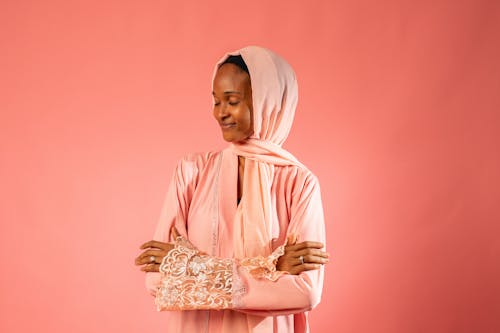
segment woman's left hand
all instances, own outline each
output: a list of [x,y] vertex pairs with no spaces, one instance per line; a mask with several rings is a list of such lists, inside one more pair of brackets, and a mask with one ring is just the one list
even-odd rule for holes
[[289,235],[287,238],[287,243],[285,246],[285,253],[277,260],[276,269],[279,271],[285,271],[293,275],[297,275],[304,271],[319,269],[323,265],[329,263],[329,254],[321,249],[325,246],[323,243],[311,241],[305,241],[297,244],[297,235]]
[[[140,249],[146,249],[135,260],[135,264],[138,266],[142,266],[139,270],[146,272],[159,272],[159,268],[161,263],[163,259],[168,253],[168,252],[174,248],[174,243],[166,243],[154,240],[150,240],[140,246]],[[174,239],[176,239],[180,235],[176,229],[172,228],[171,232]]]

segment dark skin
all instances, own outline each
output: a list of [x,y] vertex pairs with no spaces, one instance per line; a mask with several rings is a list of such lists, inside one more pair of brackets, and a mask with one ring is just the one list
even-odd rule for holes
[[[253,108],[251,84],[249,75],[234,64],[224,64],[219,68],[214,79],[214,89],[213,94],[214,102],[213,115],[221,127],[223,138],[229,142],[238,142],[249,138],[253,133]],[[280,271],[285,271],[293,275],[297,275],[304,271],[317,269],[328,262],[329,254],[321,250],[325,246],[321,243],[308,241],[297,243],[297,235],[289,235],[284,255],[279,258],[275,268]],[[139,246],[143,251],[135,260],[136,265],[141,266],[141,270],[147,272],[158,272],[162,260],[170,250],[174,248],[174,244],[151,240]],[[239,155],[238,178],[238,199],[240,199],[243,191],[243,177],[245,165],[245,158]],[[174,238],[180,236],[179,232],[173,227],[171,233]],[[156,257],[154,263],[149,260],[152,256]],[[302,255],[303,261],[299,260]]]

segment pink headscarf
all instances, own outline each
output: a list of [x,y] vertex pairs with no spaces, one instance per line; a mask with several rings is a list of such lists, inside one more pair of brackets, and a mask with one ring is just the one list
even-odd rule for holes
[[268,255],[272,252],[271,243],[273,232],[277,227],[277,222],[271,215],[272,210],[271,189],[275,166],[294,165],[305,168],[293,155],[281,147],[288,135],[292,125],[298,98],[298,89],[295,74],[290,65],[282,58],[270,50],[256,46],[249,46],[232,52],[226,53],[215,66],[213,79],[219,67],[229,55],[241,55],[249,70],[252,92],[254,134],[244,142],[231,144],[230,148],[235,154],[246,157],[245,163],[243,196],[241,200],[242,212],[234,222],[234,249],[236,258],[252,257],[258,255]]

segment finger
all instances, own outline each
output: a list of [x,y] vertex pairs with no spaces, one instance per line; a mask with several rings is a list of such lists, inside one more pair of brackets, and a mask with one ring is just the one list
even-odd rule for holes
[[145,251],[136,258],[135,261],[136,265],[140,265],[151,262],[150,260],[153,255],[157,261],[160,260],[165,256],[167,252],[162,250],[148,250],[146,251]]
[[287,240],[286,244],[287,246],[295,244],[295,239],[296,237],[292,234],[291,234],[287,236]]
[[160,264],[149,264],[144,266],[139,270],[146,272],[159,272]]
[[294,268],[292,269],[291,270],[291,274],[297,275],[304,271],[315,270],[320,268],[322,266],[319,264],[304,263],[304,264],[292,267]]
[[324,247],[324,244],[319,242],[309,241],[305,241],[288,247],[288,250],[295,251],[296,251],[308,248],[315,248],[320,249]]
[[326,252],[316,248],[308,248],[300,250],[296,251],[292,251],[295,256],[303,256],[312,255],[327,258],[329,258],[329,254]]
[[303,259],[304,263],[306,263],[311,264],[309,263],[316,264],[325,264],[329,262],[329,259],[327,258],[317,256],[313,255],[306,255],[308,256],[304,256]]
[[156,248],[165,250],[169,247],[169,243],[160,242],[158,241],[152,240],[145,243],[140,246],[141,249],[152,248]]
[[135,264],[138,266],[144,265],[155,264],[160,264],[163,260],[164,256],[155,256],[153,261],[152,262],[150,257],[141,259],[140,260],[136,260]]
[[137,258],[139,259],[140,258],[154,256],[164,256],[167,252],[168,251],[157,249],[148,249],[140,254]]
[[294,259],[292,263],[296,266],[297,265],[301,265],[305,263],[310,263],[325,264],[329,262],[329,259],[325,252],[321,251],[317,249],[305,249],[307,250],[302,250],[298,252],[294,252],[293,257]]

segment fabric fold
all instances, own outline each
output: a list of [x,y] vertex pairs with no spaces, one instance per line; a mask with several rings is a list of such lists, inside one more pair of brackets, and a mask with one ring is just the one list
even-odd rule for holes
[[[241,55],[249,70],[252,92],[254,134],[242,142],[232,143],[229,147],[234,154],[245,157],[245,166],[243,190],[243,195],[241,201],[242,210],[241,214],[236,214],[233,225],[234,253],[237,258],[252,257],[258,255],[268,255],[273,251],[272,244],[273,236],[277,234],[276,229],[279,225],[271,197],[271,187],[275,166],[285,166],[289,165],[305,168],[291,153],[281,147],[291,129],[298,97],[298,89],[295,74],[290,65],[282,58],[270,50],[255,46],[250,46],[228,53],[219,60],[214,70],[214,79],[220,65],[231,55]],[[223,159],[223,163],[230,163],[228,159]],[[227,169],[223,164],[222,169]]]

